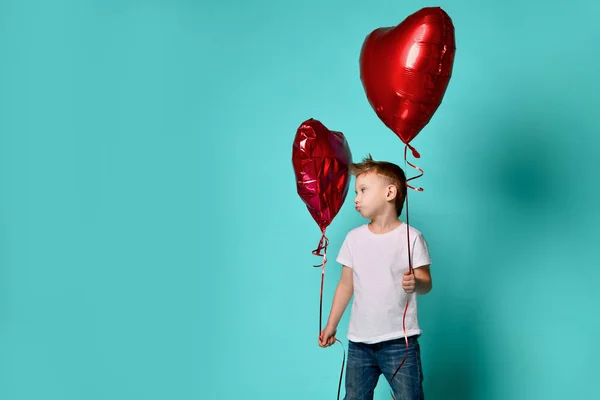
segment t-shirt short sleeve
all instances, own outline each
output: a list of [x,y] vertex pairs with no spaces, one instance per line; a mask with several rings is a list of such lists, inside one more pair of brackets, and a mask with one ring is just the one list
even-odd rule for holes
[[412,262],[413,268],[416,268],[431,264],[431,260],[429,252],[427,243],[422,234],[418,234],[415,239],[413,246],[412,253]]
[[337,257],[336,261],[345,266],[351,268],[353,267],[353,261],[351,248],[350,241],[350,235],[348,234],[345,239],[341,247]]

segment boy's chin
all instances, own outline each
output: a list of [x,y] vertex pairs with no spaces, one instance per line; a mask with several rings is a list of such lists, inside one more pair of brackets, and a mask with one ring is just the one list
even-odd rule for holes
[[364,218],[367,219],[371,219],[370,214],[365,212],[364,210],[360,210],[359,212],[358,210],[359,215]]

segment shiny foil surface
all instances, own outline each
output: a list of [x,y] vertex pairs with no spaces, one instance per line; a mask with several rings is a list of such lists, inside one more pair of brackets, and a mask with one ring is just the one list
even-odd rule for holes
[[350,179],[349,165],[352,161],[352,155],[347,141],[343,133],[330,130],[319,121],[311,118],[301,124],[297,130],[292,149],[292,161],[296,179],[298,194],[323,233],[336,216],[344,202],[348,192]]
[[364,90],[370,104],[384,124],[390,129],[406,144],[416,137],[423,128],[430,120],[441,103],[451,77],[456,47],[453,22],[448,14],[439,7],[427,7],[419,10],[394,27],[377,28],[366,37],[361,50],[360,59],[360,75]]

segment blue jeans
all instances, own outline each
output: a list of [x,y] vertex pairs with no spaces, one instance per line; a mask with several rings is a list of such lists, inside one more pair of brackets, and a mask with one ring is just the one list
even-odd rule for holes
[[[346,394],[343,400],[373,400],[374,391],[380,375],[383,374],[389,383],[397,400],[424,400],[424,395],[422,386],[423,376],[420,357],[420,349],[417,336],[408,337],[408,348],[407,350],[405,337],[373,344],[360,343],[349,341],[348,350],[348,357],[346,377]],[[407,351],[408,351],[406,360],[391,383],[392,376],[402,361]]]

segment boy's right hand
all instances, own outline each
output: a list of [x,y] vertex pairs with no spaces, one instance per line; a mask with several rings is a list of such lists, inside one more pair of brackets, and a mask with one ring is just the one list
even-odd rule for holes
[[324,348],[330,346],[334,344],[336,340],[335,336],[336,332],[336,329],[328,326],[327,325],[320,334],[319,337],[319,346]]

